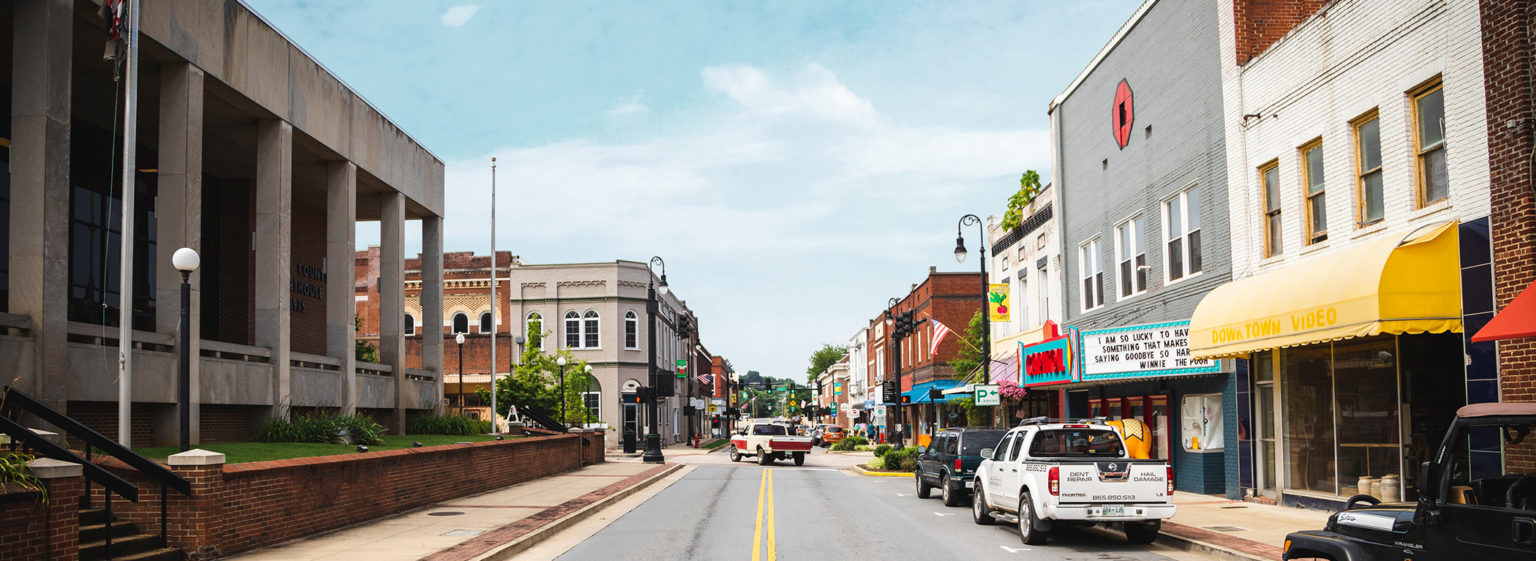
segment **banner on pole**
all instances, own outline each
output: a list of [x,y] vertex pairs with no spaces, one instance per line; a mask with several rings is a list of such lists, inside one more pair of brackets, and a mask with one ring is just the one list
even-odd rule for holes
[[1011,321],[1010,310],[1008,305],[1009,299],[1009,284],[1005,283],[1001,284],[988,284],[988,305],[990,321],[995,322],[1004,322]]

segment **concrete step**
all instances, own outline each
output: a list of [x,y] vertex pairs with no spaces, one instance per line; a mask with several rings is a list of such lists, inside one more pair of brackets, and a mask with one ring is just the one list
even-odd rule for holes
[[129,555],[113,557],[113,561],[184,561],[184,554],[180,549],[170,548],[160,548]]
[[132,555],[162,548],[158,535],[136,534],[130,536],[114,537],[111,543],[111,555],[108,557],[107,544],[104,539],[87,542],[81,540],[78,560],[83,561],[90,561],[110,559],[122,559]]
[[[104,541],[107,534],[107,523],[87,524],[80,525],[80,543],[86,543],[100,541]],[[115,521],[111,526],[111,535],[116,539],[140,533],[139,529],[136,524],[119,521]]]
[[81,508],[79,516],[81,526],[105,523],[107,519],[106,510],[102,508],[87,509]]

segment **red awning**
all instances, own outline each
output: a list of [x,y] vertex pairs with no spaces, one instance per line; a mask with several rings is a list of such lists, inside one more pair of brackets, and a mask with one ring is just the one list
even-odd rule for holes
[[1481,342],[1526,337],[1536,337],[1536,281],[1519,295],[1472,338],[1472,342]]

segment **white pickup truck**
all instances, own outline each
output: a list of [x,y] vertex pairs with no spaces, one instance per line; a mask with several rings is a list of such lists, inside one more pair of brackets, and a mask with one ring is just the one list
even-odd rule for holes
[[734,462],[745,456],[757,456],[759,465],[768,465],[777,460],[792,456],[795,465],[803,465],[806,456],[812,448],[812,442],[810,437],[795,435],[792,429],[783,424],[767,422],[752,422],[731,437],[730,459]]
[[1112,427],[1096,420],[1060,422],[1037,418],[1026,420],[1008,432],[994,449],[981,450],[983,460],[977,470],[973,517],[977,524],[992,524],[996,519],[1017,524],[1022,542],[1035,545],[1044,544],[1055,523],[1121,523],[1129,542],[1143,544],[1152,542],[1160,532],[1161,520],[1173,517],[1177,508],[1170,501],[1174,491],[1172,470],[1165,460],[1130,459],[1119,434]]

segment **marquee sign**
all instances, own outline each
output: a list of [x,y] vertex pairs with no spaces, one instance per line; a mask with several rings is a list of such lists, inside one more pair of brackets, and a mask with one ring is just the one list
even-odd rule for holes
[[1112,111],[1112,131],[1118,146],[1122,149],[1128,144],[1134,121],[1133,94],[1127,81],[1123,78],[1117,86]]
[[1022,386],[1033,387],[1068,383],[1079,381],[1080,367],[1076,360],[1075,344],[1076,330],[1068,327],[1066,334],[1031,345],[1020,344],[1019,354],[1022,358],[1023,367]]
[[1221,371],[1219,361],[1191,358],[1188,342],[1189,321],[1180,321],[1086,331],[1081,332],[1081,345],[1083,361],[1082,380],[1089,381],[1141,377],[1212,373]]

